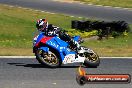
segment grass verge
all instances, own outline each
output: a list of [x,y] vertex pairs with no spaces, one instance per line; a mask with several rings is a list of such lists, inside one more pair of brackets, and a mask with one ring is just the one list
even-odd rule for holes
[[[78,31],[71,29],[71,20],[77,20],[81,19],[82,20],[81,18],[73,17],[68,16],[59,14],[53,14],[45,12],[37,11],[29,9],[24,9],[16,7],[7,6],[3,5],[0,5],[0,55],[15,55],[19,56],[28,55],[33,55],[32,50],[32,43],[33,33],[35,29],[35,24],[37,19],[46,17],[45,18],[50,22],[48,23],[51,23],[65,29],[69,31],[69,34],[74,35],[80,35],[83,37],[87,37],[91,35],[91,34],[95,34],[96,32],[89,33],[83,32],[85,33],[80,33],[82,32]],[[129,34],[129,36],[123,37],[124,36],[114,39],[112,39],[100,41],[93,41],[95,40],[90,41],[86,41],[81,45],[84,45],[93,49],[100,55],[98,56],[132,56],[132,42],[131,40],[132,34]],[[132,29],[132,24],[131,27]]]
[[73,0],[75,1],[86,2],[84,3],[90,4],[99,5],[108,6],[119,7],[128,8],[132,8],[132,0]]
[[113,38],[107,40],[107,39],[99,41],[95,40],[97,41],[94,40],[90,41],[86,41],[82,44],[85,46],[89,47],[93,49],[101,56],[127,56],[125,57],[130,56],[132,56],[132,52],[131,54],[132,50],[132,43],[131,39],[132,41],[131,37],[132,39],[132,34],[129,34],[129,36],[121,36],[117,38],[113,39]]

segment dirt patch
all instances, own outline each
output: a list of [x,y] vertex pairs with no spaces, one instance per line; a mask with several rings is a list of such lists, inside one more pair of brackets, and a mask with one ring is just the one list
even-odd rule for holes
[[33,56],[34,55],[32,51],[32,48],[0,48],[1,52],[0,50],[0,56]]
[[94,36],[87,38],[83,38],[84,41],[96,40],[100,39],[99,38],[98,36]]

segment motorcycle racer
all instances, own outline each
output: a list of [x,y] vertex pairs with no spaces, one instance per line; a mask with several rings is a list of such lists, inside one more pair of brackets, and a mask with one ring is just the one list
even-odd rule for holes
[[37,32],[34,32],[33,45],[33,53],[35,54],[37,61],[43,65],[45,65],[51,67],[56,67],[54,68],[61,66],[62,64],[75,63],[79,63],[85,65],[87,67],[91,66],[95,67],[99,65],[100,61],[99,56],[92,50],[91,49],[84,46],[78,45],[81,43],[80,36],[76,35],[77,36],[72,36],[72,37],[67,34],[66,31],[58,27],[48,23],[46,20],[47,19],[39,19],[36,23],[36,27],[37,31],[35,30]]
[[70,47],[74,50],[76,50],[76,51],[80,49],[80,47],[79,43],[74,40],[73,39],[71,36],[66,33],[60,28],[51,24],[50,23],[49,25],[47,20],[43,18],[44,19],[41,19],[37,20],[36,25],[37,30],[41,32],[44,32],[46,36],[57,36],[62,40],[69,43]]

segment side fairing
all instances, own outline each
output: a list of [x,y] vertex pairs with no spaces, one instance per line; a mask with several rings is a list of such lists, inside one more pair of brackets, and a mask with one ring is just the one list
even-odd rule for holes
[[[62,60],[62,62],[68,63],[66,62],[70,60],[66,59],[72,56],[70,55],[75,55],[75,52],[71,51],[68,47],[68,43],[62,40],[58,37],[56,36],[52,37],[48,36],[44,36],[42,33],[38,35],[36,39],[37,39],[35,45],[35,47],[41,48],[45,51],[48,52],[49,48],[48,50],[49,47],[46,47],[42,46],[42,47],[38,45],[41,43],[43,44],[51,47],[59,53]],[[73,57],[72,58],[73,60]],[[75,60],[75,57],[74,58]]]
[[41,33],[40,33],[37,38],[35,45],[37,47],[38,47],[40,42],[44,44],[47,44],[45,43],[54,37],[48,37],[43,35],[45,34]]
[[54,38],[50,39],[50,41],[47,41],[46,44],[59,51],[60,52],[64,51],[66,49],[68,45],[65,41],[61,40],[60,38],[56,36],[57,37],[52,37]]
[[45,43],[58,51],[61,57],[62,61],[63,61],[66,55],[71,54],[75,54],[75,52],[72,52],[68,47],[68,43],[67,43],[59,38],[60,37],[55,37],[53,38],[49,41],[48,41]]
[[34,42],[34,46],[38,46],[38,44],[39,44],[41,40],[44,36],[41,32],[37,37],[34,38],[35,44]]

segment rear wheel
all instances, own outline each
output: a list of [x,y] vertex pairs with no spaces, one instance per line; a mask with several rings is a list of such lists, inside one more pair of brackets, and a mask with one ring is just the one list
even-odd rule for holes
[[95,53],[96,52],[91,53],[86,52],[84,53],[85,57],[84,65],[87,67],[95,67],[99,66],[100,62],[99,56]]
[[38,49],[36,52],[36,58],[38,61],[40,63],[44,65],[46,65],[50,67],[57,67],[61,65],[61,61],[58,54],[54,52],[56,51],[52,49],[48,49],[50,50],[48,52],[44,52],[42,49]]

